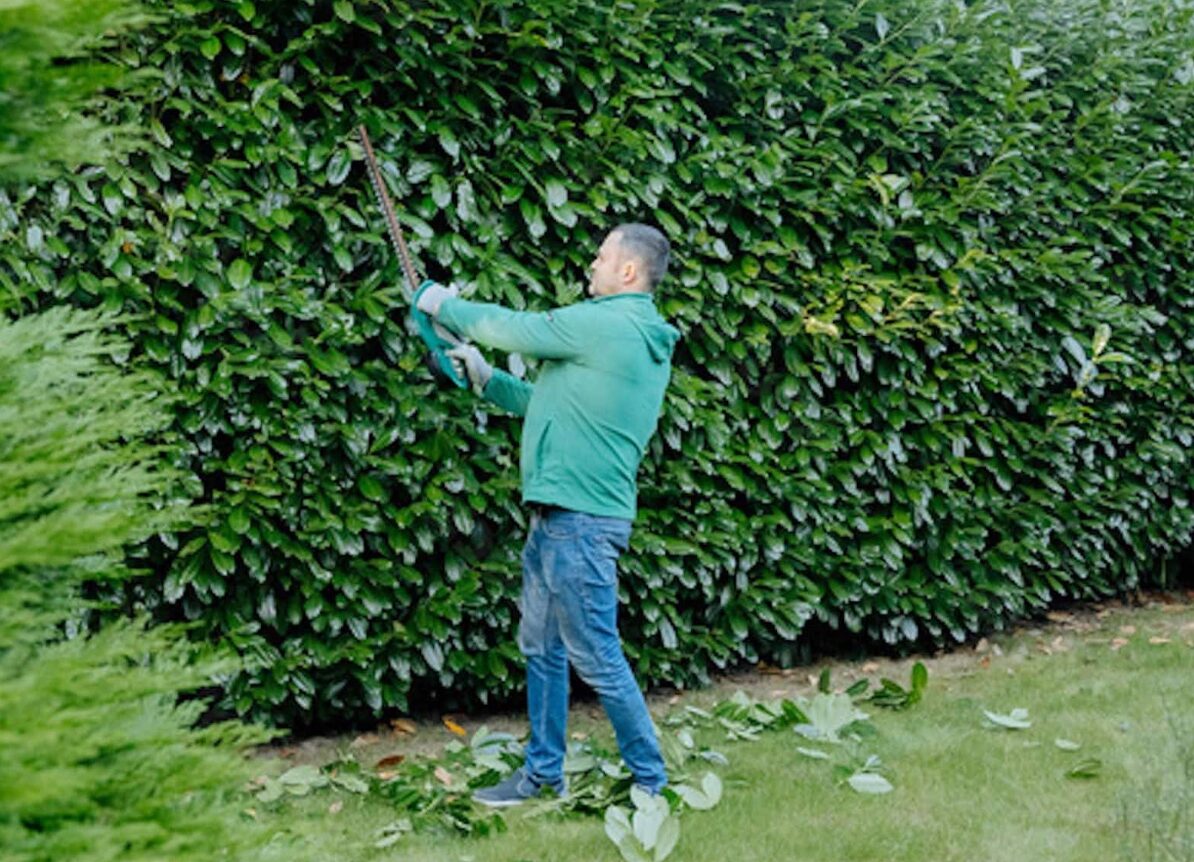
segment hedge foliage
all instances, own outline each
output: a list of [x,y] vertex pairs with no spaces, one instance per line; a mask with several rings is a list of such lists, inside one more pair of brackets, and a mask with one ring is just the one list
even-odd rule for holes
[[143,549],[142,601],[166,614],[201,620],[258,662],[228,682],[235,707],[301,724],[407,707],[437,693],[467,702],[511,695],[521,683],[514,637],[522,527],[516,487],[517,420],[485,412],[469,394],[435,389],[404,326],[398,267],[385,242],[351,130],[367,123],[414,247],[432,277],[454,280],[477,297],[534,309],[578,299],[585,266],[605,230],[622,220],[651,220],[670,234],[677,256],[660,305],[684,333],[665,413],[641,475],[642,507],[622,583],[628,651],[645,679],[688,684],[739,661],[791,661],[809,638],[832,628],[890,644],[953,642],[1063,597],[1096,597],[1129,587],[1192,535],[1194,180],[1194,13],[1188,0],[1012,2],[583,2],[579,0],[284,3],[203,1],[162,6],[163,19],[118,56],[161,75],[148,98],[125,101],[119,118],[150,128],[154,143],[134,158],[0,200],[0,282],[22,308],[64,302],[136,311],[137,359],[164,372],[185,397],[177,421],[196,495],[218,514],[211,528],[163,535]]

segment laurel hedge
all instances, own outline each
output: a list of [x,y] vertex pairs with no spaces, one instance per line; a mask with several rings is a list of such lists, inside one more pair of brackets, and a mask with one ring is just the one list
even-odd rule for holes
[[605,230],[624,219],[655,222],[672,238],[676,258],[659,303],[684,334],[659,431],[641,471],[641,509],[620,585],[628,653],[645,681],[688,685],[741,662],[789,662],[835,633],[893,646],[953,643],[1055,602],[1128,590],[1194,534],[1190,445],[1194,427],[1194,9],[1189,2],[838,2],[742,3],[561,0],[289,3],[208,0],[159,5],[157,24],[116,49],[121,61],[155,73],[152,91],[120,103],[117,118],[148,130],[142,151],[106,167],[0,198],[0,294],[12,308],[94,304],[133,313],[134,362],[161,370],[180,392],[178,462],[215,515],[209,527],[157,536],[133,555],[147,573],[129,598],[166,616],[200,620],[252,662],[226,684],[234,708],[295,725],[339,721],[442,701],[505,700],[522,685],[514,639],[523,514],[517,498],[517,421],[431,382],[405,323],[400,276],[369,189],[352,129],[367,124],[415,252],[428,273],[481,298],[535,310],[579,299],[586,265]]

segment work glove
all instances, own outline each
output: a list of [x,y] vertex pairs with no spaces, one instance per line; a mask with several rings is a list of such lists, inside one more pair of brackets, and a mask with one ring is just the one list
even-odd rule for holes
[[463,366],[463,371],[471,382],[474,390],[478,394],[482,394],[493,373],[493,369],[476,347],[470,344],[462,344],[445,352],[451,358],[459,374]]
[[457,296],[458,291],[455,286],[446,287],[437,283],[433,283],[420,293],[417,304],[418,309],[433,318],[437,316],[443,301],[448,298]]

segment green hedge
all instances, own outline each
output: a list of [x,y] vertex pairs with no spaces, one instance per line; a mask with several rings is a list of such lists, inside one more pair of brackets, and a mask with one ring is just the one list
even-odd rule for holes
[[655,221],[672,237],[677,257],[660,305],[684,332],[664,417],[641,474],[642,508],[622,584],[628,652],[646,680],[693,684],[716,668],[762,659],[784,663],[829,627],[887,644],[954,642],[1064,597],[1095,597],[1128,588],[1192,535],[1194,228],[1194,24],[1190,2],[917,3],[497,2],[253,3],[182,2],[119,56],[161,74],[155,90],[120,116],[150,128],[155,143],[127,162],[0,200],[0,281],[20,304],[99,304],[142,313],[131,327],[141,360],[167,374],[183,395],[180,462],[218,518],[209,530],[162,536],[144,548],[140,600],[166,614],[201,620],[257,663],[228,682],[235,708],[293,722],[326,721],[416,705],[437,694],[465,702],[512,695],[521,682],[514,638],[522,516],[516,501],[516,420],[484,413],[471,395],[435,389],[405,328],[398,278],[351,132],[368,124],[417,254],[433,277],[454,279],[477,297],[535,309],[578,299],[584,268],[604,231],[621,220]]

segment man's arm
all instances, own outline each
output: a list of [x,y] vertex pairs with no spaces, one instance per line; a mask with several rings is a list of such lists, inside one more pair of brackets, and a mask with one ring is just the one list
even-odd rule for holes
[[584,348],[581,328],[576,325],[578,305],[540,313],[514,311],[495,304],[473,302],[451,297],[444,298],[438,309],[437,320],[451,330],[483,345],[542,359],[572,359],[581,355]]
[[486,400],[507,411],[519,416],[525,416],[533,390],[533,385],[506,372],[495,368],[493,373],[482,394]]

